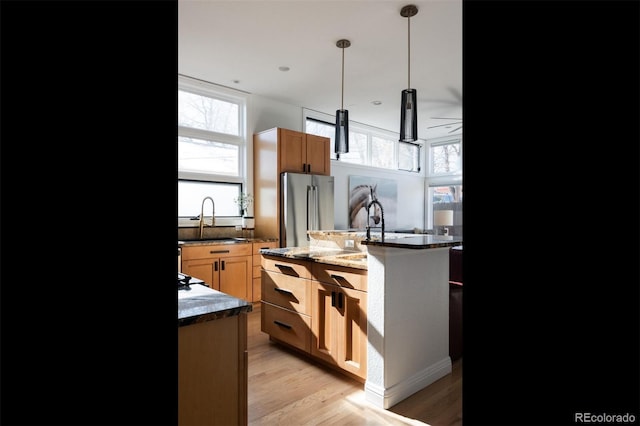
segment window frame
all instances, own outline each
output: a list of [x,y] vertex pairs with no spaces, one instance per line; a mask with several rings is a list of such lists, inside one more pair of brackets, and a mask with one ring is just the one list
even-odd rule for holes
[[[400,144],[399,137],[399,133],[389,131],[349,120],[349,131],[365,134],[367,138],[367,150],[365,164],[361,163],[338,159],[333,149],[334,143],[334,136],[330,136],[331,142],[331,160],[362,167],[367,167],[378,170],[392,170],[405,173],[409,173],[413,175],[425,176],[425,168],[421,166],[424,162],[424,141],[415,142],[410,144],[418,146],[418,155],[417,159],[418,165],[418,170],[408,170],[399,168],[399,150]],[[392,151],[394,168],[381,167],[372,165],[373,147],[373,137],[377,137],[382,139],[391,141],[394,145]],[[303,108],[303,131],[307,133],[307,120],[319,122],[335,128],[335,117],[311,109]]]
[[[219,183],[240,184],[243,192],[248,192],[252,189],[248,183],[252,175],[249,171],[249,154],[252,147],[248,138],[248,112],[250,108],[250,98],[249,94],[183,75],[178,73],[178,91],[183,91],[224,101],[238,104],[238,135],[233,135],[201,129],[182,126],[177,126],[176,143],[180,136],[214,141],[238,146],[238,176],[219,173],[212,173],[181,170],[177,167],[176,186],[179,180]],[[230,226],[240,224],[242,215],[216,218],[218,226]],[[186,217],[178,217],[178,227],[194,227],[193,221]]]

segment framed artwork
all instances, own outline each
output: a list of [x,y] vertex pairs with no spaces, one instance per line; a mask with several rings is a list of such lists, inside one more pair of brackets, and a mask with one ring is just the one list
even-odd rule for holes
[[[382,222],[382,216],[384,213],[385,231],[392,230],[396,228],[397,196],[397,181],[390,179],[351,175],[349,179],[348,225],[350,229],[366,229],[367,221],[372,228],[381,228]],[[373,200],[377,200],[382,206],[382,211],[376,203],[369,208],[369,217],[367,217],[367,207]]]

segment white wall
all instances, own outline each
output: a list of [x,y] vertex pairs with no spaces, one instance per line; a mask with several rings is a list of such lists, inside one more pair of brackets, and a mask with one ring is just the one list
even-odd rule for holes
[[[395,227],[391,228],[386,223],[386,230],[425,228],[425,178],[412,173],[388,170],[382,170],[355,165],[331,159],[331,173],[335,178],[335,229],[348,229],[348,192],[350,175],[365,176],[396,180],[398,192],[398,208]],[[251,95],[248,114],[248,130],[250,134],[276,127],[280,127],[303,132],[303,108],[280,102],[257,95]],[[248,167],[248,181],[251,182],[249,192],[253,192],[253,176],[252,167]],[[247,165],[253,165],[252,159],[248,159]],[[251,156],[253,151],[251,147],[248,151]]]

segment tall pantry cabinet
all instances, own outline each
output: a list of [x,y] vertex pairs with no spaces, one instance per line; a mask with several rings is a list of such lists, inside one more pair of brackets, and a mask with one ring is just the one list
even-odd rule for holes
[[328,138],[287,129],[277,127],[254,134],[254,202],[255,236],[261,238],[279,238],[280,192],[280,175],[284,172],[330,175],[330,139]]

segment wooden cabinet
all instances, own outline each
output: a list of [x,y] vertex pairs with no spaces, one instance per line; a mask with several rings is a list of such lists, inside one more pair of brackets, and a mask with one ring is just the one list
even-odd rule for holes
[[366,380],[367,350],[367,271],[358,269],[274,256],[262,255],[262,330],[276,340],[299,349],[331,366],[350,373],[355,378]]
[[366,380],[367,324],[367,278],[366,271],[337,266],[314,263],[312,267],[312,274],[315,279],[312,282],[312,331],[311,354],[316,357]]
[[304,173],[324,175],[330,175],[330,139],[325,137],[300,132],[287,129],[278,129],[280,133],[278,140],[278,154],[280,165],[280,172],[287,172]]
[[310,262],[302,260],[286,259],[262,255],[262,293],[261,316],[261,330],[275,339],[308,353],[310,349],[311,337],[311,273]]
[[247,389],[248,379],[247,326],[247,314],[243,312],[238,315],[178,327],[178,426],[203,425],[246,425],[248,421]]
[[250,300],[253,302],[260,302],[262,293],[261,278],[261,257],[260,250],[263,249],[278,247],[278,241],[271,241],[269,242],[254,242],[252,245],[252,291]]
[[252,273],[253,259],[252,244],[215,244],[211,245],[182,246],[182,273],[201,279],[210,287],[238,298],[251,301],[252,286],[253,282]]
[[283,128],[274,128],[254,134],[254,202],[255,236],[262,238],[279,238],[280,196],[280,175],[284,172],[307,173],[323,175],[330,175],[330,139]]

